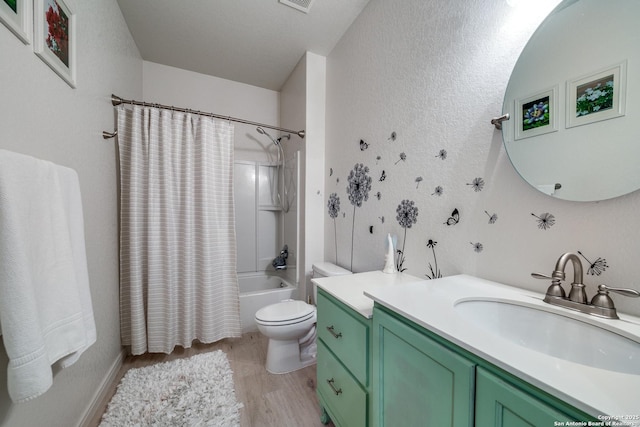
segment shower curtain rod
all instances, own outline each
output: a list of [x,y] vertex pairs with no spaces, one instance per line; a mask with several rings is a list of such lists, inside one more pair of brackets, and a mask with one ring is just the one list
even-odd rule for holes
[[[126,104],[151,107],[170,110],[174,111],[194,114],[226,120],[256,126],[267,128],[283,132],[292,133],[297,135],[301,138],[305,138],[305,130],[296,131],[278,127],[228,116],[224,116],[212,113],[198,111],[184,108],[180,108],[154,103],[149,103],[132,100],[127,100],[112,94],[111,97],[112,106],[117,106],[122,104]],[[103,131],[103,139],[109,139],[115,137],[117,134],[117,130],[112,133],[111,132]]]

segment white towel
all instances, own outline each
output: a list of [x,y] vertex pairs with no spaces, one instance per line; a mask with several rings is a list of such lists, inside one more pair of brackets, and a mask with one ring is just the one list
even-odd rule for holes
[[85,349],[95,342],[96,336],[89,286],[84,243],[84,229],[78,180],[75,171],[49,162],[0,149],[0,322],[6,351],[9,357],[8,374],[8,392],[14,402],[28,401],[40,395],[50,388],[53,380],[52,365],[57,363],[61,367],[67,367],[74,363]]

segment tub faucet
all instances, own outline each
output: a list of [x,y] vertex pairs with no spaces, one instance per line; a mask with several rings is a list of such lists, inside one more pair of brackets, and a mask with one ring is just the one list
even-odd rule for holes
[[283,249],[281,250],[280,255],[275,258],[272,262],[272,266],[277,270],[285,270],[287,267],[286,260],[288,257],[288,246],[284,245]]
[[[543,301],[550,304],[560,306],[584,313],[600,317],[612,319],[618,319],[617,313],[612,300],[608,295],[609,291],[632,297],[639,297],[640,293],[632,289],[611,288],[604,285],[599,286],[598,294],[589,302],[584,288],[583,279],[583,271],[582,264],[579,257],[573,253],[565,253],[558,260],[554,270],[550,276],[538,273],[531,273],[532,277],[539,279],[551,279],[552,283],[547,290],[545,297]],[[565,267],[570,260],[572,262],[574,273],[574,277],[569,294],[568,299],[560,282],[565,280]]]

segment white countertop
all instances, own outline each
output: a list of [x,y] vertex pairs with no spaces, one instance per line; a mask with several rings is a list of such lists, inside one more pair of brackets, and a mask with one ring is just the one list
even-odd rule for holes
[[387,288],[387,287],[394,288],[402,284],[421,282],[424,280],[405,273],[386,274],[381,271],[372,271],[361,273],[330,277],[316,278],[312,279],[312,282],[366,318],[371,318],[373,309],[373,300],[365,295],[364,292]]
[[[360,286],[352,292],[363,289],[365,295],[382,305],[446,339],[585,412],[597,417],[601,415],[616,416],[640,416],[640,376],[595,368],[551,356],[520,346],[470,322],[454,310],[455,302],[464,299],[507,299],[511,301],[520,301],[529,306],[536,306],[545,311],[568,310],[550,306],[542,301],[544,295],[465,275],[458,275],[435,280],[409,281],[392,286],[369,286],[364,289]],[[594,317],[572,311],[570,317],[584,320],[590,323],[600,322],[614,326],[632,336],[640,336],[640,318],[620,314],[620,320],[594,319]],[[640,419],[623,421],[640,426]],[[318,282],[327,291],[322,278]],[[362,304],[361,298],[357,297],[358,305]],[[385,284],[393,280],[387,277]]]

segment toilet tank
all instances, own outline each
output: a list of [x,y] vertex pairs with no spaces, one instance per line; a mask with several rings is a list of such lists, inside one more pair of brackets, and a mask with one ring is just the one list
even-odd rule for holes
[[[312,277],[313,278],[329,277],[347,275],[352,274],[352,272],[337,265],[329,262],[320,262],[312,265],[313,272]],[[313,289],[314,305],[317,301],[317,287],[315,283],[313,283]]]

